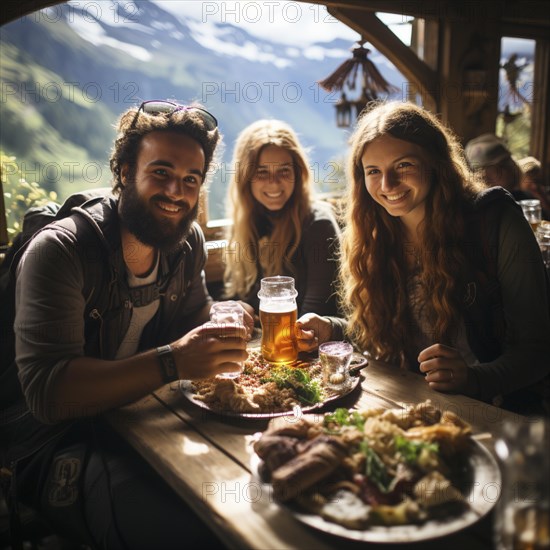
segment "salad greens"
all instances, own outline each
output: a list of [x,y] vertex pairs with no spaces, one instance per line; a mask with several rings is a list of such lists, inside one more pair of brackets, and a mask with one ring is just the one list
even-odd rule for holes
[[339,426],[354,426],[362,432],[364,425],[365,421],[359,412],[355,411],[350,411],[344,408],[338,408],[332,413],[326,414],[324,418],[324,423],[325,427],[333,422]]
[[429,443],[421,441],[412,441],[402,436],[395,436],[395,443],[396,449],[407,463],[412,464],[416,464],[423,449],[431,452],[438,453],[439,451],[439,445],[436,443]]
[[[378,488],[381,492],[386,493],[391,492],[392,476],[381,458],[369,444],[366,438],[359,442],[359,450],[365,457],[365,474]],[[439,444],[420,441],[412,441],[400,435],[396,435],[394,439],[395,451],[400,454],[404,462],[417,467],[422,460],[422,452],[439,453]],[[348,426],[355,427],[360,431],[364,431],[365,420],[359,412],[338,407],[333,413],[326,414],[324,418],[325,431],[329,433],[339,433],[339,428]]]
[[308,405],[312,405],[319,402],[323,399],[321,387],[318,381],[312,380],[308,373],[303,369],[283,365],[274,368],[270,371],[268,376],[263,377],[261,380],[262,383],[273,382],[277,384],[278,388],[290,388],[294,390],[299,400],[303,403]]
[[365,470],[365,474],[382,492],[386,493],[389,491],[389,487],[392,480],[383,462],[376,452],[369,446],[366,440],[364,440],[359,444],[360,451],[364,454],[366,459]]

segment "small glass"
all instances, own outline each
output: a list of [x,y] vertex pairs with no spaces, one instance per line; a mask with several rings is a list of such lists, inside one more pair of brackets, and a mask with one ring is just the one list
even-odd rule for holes
[[536,233],[536,237],[540,247],[545,265],[548,270],[550,270],[550,221],[542,221],[537,229]]
[[[210,311],[210,323],[220,326],[220,337],[223,337],[224,326],[229,325],[244,325],[244,311],[242,307],[238,302],[231,300],[227,301],[217,302],[212,305]],[[241,373],[244,367],[243,362],[237,362],[241,369],[240,372],[231,372],[219,374],[215,377],[220,378],[237,378]]]
[[319,347],[319,357],[321,361],[324,385],[335,392],[340,393],[348,390],[351,383],[349,368],[353,353],[353,346],[349,343],[341,341],[332,341],[323,343]]
[[502,485],[500,497],[495,510],[495,545],[498,550],[518,550],[522,549],[550,550],[550,457],[548,451],[550,447],[550,423],[544,419],[530,418],[521,419],[504,422],[502,433],[495,445],[495,450],[500,460],[502,471]]
[[542,220],[542,212],[540,200],[536,199],[532,199],[530,200],[520,200],[519,203],[523,211],[525,217],[530,224],[534,232],[536,232],[538,227]]

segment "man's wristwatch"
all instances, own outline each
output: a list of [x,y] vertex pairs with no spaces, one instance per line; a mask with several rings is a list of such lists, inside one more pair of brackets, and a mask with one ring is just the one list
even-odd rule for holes
[[157,348],[157,356],[162,374],[163,380],[165,384],[178,380],[179,378],[177,369],[171,346],[169,345],[165,345]]

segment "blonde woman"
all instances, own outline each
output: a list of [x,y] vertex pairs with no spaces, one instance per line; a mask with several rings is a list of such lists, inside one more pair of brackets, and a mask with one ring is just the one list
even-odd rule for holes
[[246,127],[237,138],[233,159],[234,173],[229,186],[228,217],[234,221],[230,232],[225,276],[226,297],[240,299],[250,304],[258,312],[258,293],[261,277],[277,275],[288,275],[295,277],[299,315],[314,311],[320,315],[336,315],[335,283],[340,232],[331,207],[328,203],[312,201],[312,179],[306,154],[293,129],[287,123],[277,120],[259,120]]
[[[375,106],[360,119],[352,136],[349,163],[349,186],[341,272],[341,299],[347,310],[347,321],[340,324],[358,347],[381,359],[422,373],[429,386],[437,391],[458,392],[518,410],[540,412],[548,404],[547,385],[539,383],[550,372],[550,320],[549,291],[540,251],[531,229],[511,195],[501,188],[478,189],[470,176],[459,143],[448,129],[432,114],[410,103],[388,103]],[[328,320],[310,315],[298,323],[301,329],[313,330],[318,341],[334,338],[336,330]]]

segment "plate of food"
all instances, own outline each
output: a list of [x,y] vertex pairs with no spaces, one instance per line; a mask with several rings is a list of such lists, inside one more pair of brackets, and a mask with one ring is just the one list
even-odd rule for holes
[[300,359],[290,365],[273,366],[262,359],[261,348],[250,348],[248,358],[245,362],[243,372],[236,378],[215,378],[196,381],[182,380],[179,384],[184,397],[199,407],[221,415],[248,418],[269,418],[288,415],[299,416],[305,413],[316,411],[349,395],[360,383],[360,370],[368,364],[367,359],[358,353],[354,354],[350,368],[349,382],[338,392],[327,387],[323,380],[321,363],[318,358]]
[[377,543],[394,543],[417,542],[447,535],[473,524],[490,511],[496,502],[501,481],[500,471],[493,456],[472,437],[470,426],[449,410],[442,413],[428,401],[407,409],[372,409],[353,411],[341,408],[323,415],[306,415],[292,423],[280,418],[271,419],[267,430],[255,438],[252,471],[272,494],[273,500],[291,513],[298,521],[321,531],[349,539]]

